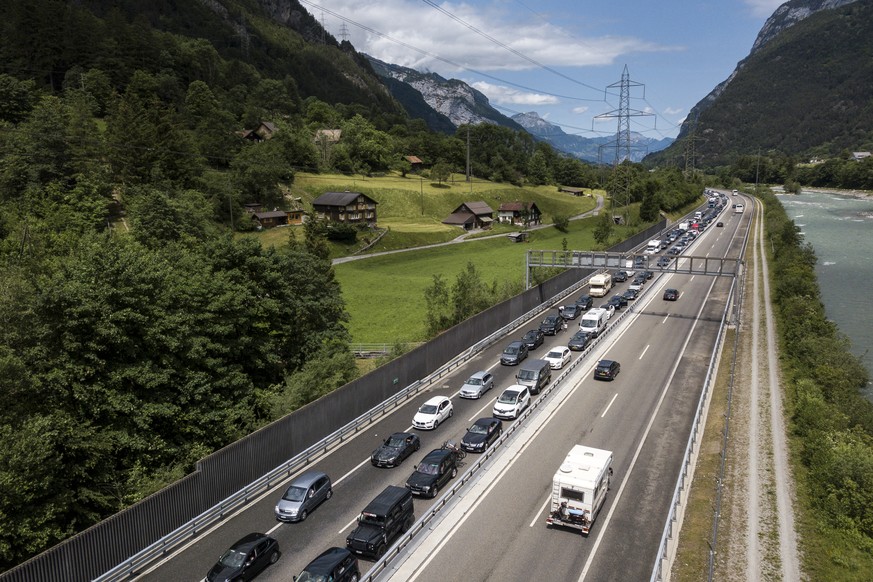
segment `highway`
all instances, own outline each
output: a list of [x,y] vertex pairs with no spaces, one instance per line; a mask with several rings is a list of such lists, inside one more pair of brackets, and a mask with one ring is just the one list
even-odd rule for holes
[[[693,415],[729,290],[730,278],[664,274],[649,282],[638,313],[623,320],[573,372],[573,380],[548,397],[553,400],[526,421],[526,429],[515,433],[501,454],[494,456],[474,486],[488,492],[460,518],[453,505],[444,510],[430,537],[420,536],[392,567],[395,580],[438,580],[453,579],[500,580],[547,576],[558,580],[643,580],[650,576]],[[486,350],[438,387],[417,396],[313,465],[333,478],[334,495],[300,524],[279,524],[272,510],[288,482],[281,484],[141,576],[141,580],[201,580],[220,554],[237,539],[252,531],[266,532],[276,538],[284,555],[257,580],[290,581],[311,559],[330,546],[342,546],[361,508],[387,485],[403,485],[419,458],[448,439],[458,442],[474,419],[487,415],[502,389],[513,383],[516,368],[497,364],[504,345],[539,324],[537,320],[521,327],[510,337]],[[568,450],[576,442],[615,451],[613,484],[605,507],[587,539],[573,530],[547,529],[544,522],[551,477]],[[434,431],[419,431],[423,448],[398,468],[378,469],[369,464],[369,454],[389,433],[411,429],[411,419],[419,405],[436,393],[453,398],[455,415]],[[749,211],[742,215],[731,214],[731,196],[721,218],[726,228],[709,227],[685,252],[693,256],[737,257],[747,230]],[[495,374],[495,388],[479,401],[458,399],[457,390],[470,374],[483,368]],[[622,363],[622,372],[614,382],[595,382],[590,371],[603,354]],[[551,345],[566,344],[576,324],[570,321],[571,327],[532,352],[531,357],[542,357]],[[664,286],[677,287],[682,294],[676,303],[661,300]],[[434,501],[415,498],[417,518]],[[361,559],[363,572],[372,564]]]

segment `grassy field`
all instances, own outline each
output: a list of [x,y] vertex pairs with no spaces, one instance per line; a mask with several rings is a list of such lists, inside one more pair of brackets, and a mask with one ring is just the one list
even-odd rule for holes
[[[517,231],[517,227],[496,224],[492,230],[469,242],[369,258],[338,265],[334,269],[341,285],[351,319],[349,329],[355,343],[401,343],[425,340],[425,316],[424,289],[431,284],[433,274],[441,274],[450,284],[470,260],[487,283],[523,285],[525,274],[525,252],[531,249],[590,249],[595,247],[592,235],[594,219],[571,221],[567,234],[551,227],[531,232],[529,243],[517,244],[502,236],[494,239],[480,237]],[[478,180],[468,183],[459,175],[440,185],[410,175],[405,178],[398,175],[366,179],[336,175],[298,174],[291,190],[307,207],[314,198],[326,191],[359,191],[378,201],[378,225],[390,230],[369,252],[401,249],[451,241],[464,231],[440,223],[462,202],[484,200],[496,211],[503,201],[534,201],[543,213],[543,222],[550,223],[555,215],[574,216],[592,210],[596,203],[593,197],[578,197],[559,192],[555,186],[520,188]],[[286,227],[241,235],[257,237],[264,245],[283,245],[292,235],[302,240],[302,227]],[[333,258],[348,256],[360,246],[331,245],[331,254]],[[617,227],[613,234],[613,242],[633,234],[630,228]],[[638,223],[638,207],[630,209],[630,224]]]
[[[390,230],[369,252],[408,248],[449,241],[464,232],[459,228],[442,224],[441,221],[463,202],[482,200],[487,203],[496,211],[502,202],[521,201],[534,201],[544,215],[544,222],[551,222],[555,215],[574,215],[586,212],[594,207],[595,199],[591,197],[576,197],[558,191],[555,186],[543,186],[519,188],[478,179],[467,183],[462,175],[453,175],[448,182],[437,184],[410,174],[405,178],[398,174],[365,179],[340,175],[297,174],[291,194],[300,197],[306,206],[321,193],[328,191],[357,191],[363,193],[377,201],[378,225]],[[334,257],[345,256],[357,248],[334,245],[331,252]]]
[[528,249],[562,249],[565,238],[569,249],[591,249],[595,247],[592,232],[595,219],[571,221],[567,234],[550,227],[532,232],[528,243],[514,243],[505,238],[474,240],[469,242],[376,257],[337,265],[334,270],[340,282],[351,318],[349,327],[354,343],[391,343],[423,340],[425,331],[425,312],[424,289],[431,284],[433,274],[441,274],[451,285],[457,275],[469,261],[473,263],[485,281],[500,286],[505,282],[523,284],[525,275],[525,254]]

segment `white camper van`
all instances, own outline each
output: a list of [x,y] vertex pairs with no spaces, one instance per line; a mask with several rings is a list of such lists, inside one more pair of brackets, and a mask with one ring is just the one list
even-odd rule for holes
[[549,516],[546,521],[547,525],[554,525],[578,529],[584,534],[588,534],[592,525],[604,503],[609,487],[611,474],[612,452],[576,444],[570,451],[553,478],[553,483]]
[[589,295],[593,297],[602,297],[606,296],[612,287],[612,276],[608,273],[602,273],[592,276],[589,282]]

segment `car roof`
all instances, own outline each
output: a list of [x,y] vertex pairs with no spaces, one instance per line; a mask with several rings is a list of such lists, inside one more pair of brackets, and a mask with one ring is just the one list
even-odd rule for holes
[[559,346],[554,346],[550,348],[549,353],[556,351],[563,351],[568,350],[568,347],[563,345],[557,345]]
[[308,487],[318,480],[327,475],[321,471],[309,470],[300,475],[293,480],[289,486],[290,487],[294,486],[301,487]]
[[324,575],[326,576],[332,574],[334,569],[337,564],[349,556],[351,552],[345,548],[336,547],[332,547],[323,552],[306,566],[305,571],[313,574]]
[[379,515],[383,515],[390,510],[393,505],[404,498],[411,495],[411,491],[405,487],[401,487],[389,485],[365,507],[364,512],[373,513]]
[[610,366],[615,361],[611,360],[603,359],[598,362],[598,366]]
[[486,426],[491,424],[494,422],[501,422],[497,419],[492,417],[482,417],[484,418],[480,418],[474,422],[474,425],[479,425]]
[[520,392],[528,388],[525,385],[515,384],[510,386],[504,390],[504,393],[511,392]]
[[429,404],[433,405],[437,404],[449,399],[445,396],[433,396],[424,403],[425,404]]
[[507,347],[517,346],[515,347],[517,347],[521,345],[524,345],[522,341],[518,340],[517,340],[510,342]]
[[247,551],[263,540],[268,538],[266,534],[254,532],[248,534],[242,538],[241,538],[235,543],[231,547],[241,551]]
[[432,463],[441,461],[445,457],[454,453],[453,449],[435,449],[431,451],[422,459],[422,463],[428,462]]
[[490,373],[486,371],[477,371],[471,375],[471,378],[479,378],[479,379],[483,378],[487,375],[490,375]]

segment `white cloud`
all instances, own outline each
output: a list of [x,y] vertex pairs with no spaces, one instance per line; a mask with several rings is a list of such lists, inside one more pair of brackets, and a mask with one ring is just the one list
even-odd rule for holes
[[589,109],[589,107],[587,106],[577,106],[579,107],[575,107],[570,111],[575,114],[582,114],[586,113]]
[[[483,71],[522,70],[537,68],[535,64],[487,39],[428,5],[414,0],[383,0],[378,3],[362,2],[358,0],[333,0],[329,6],[329,10],[352,21],[402,42],[405,46],[366,30],[353,23],[346,23],[349,39],[357,49],[384,61],[421,70],[433,71],[448,76],[456,76],[463,68]],[[661,51],[674,49],[631,37],[606,36],[602,37],[584,37],[555,25],[534,19],[514,20],[503,3],[440,4],[446,11],[531,59],[548,67],[578,67],[611,65],[620,57],[629,53]],[[335,37],[340,38],[341,21],[331,16],[325,16],[325,26]],[[307,2],[303,5],[316,17],[320,18],[319,8]]]
[[663,112],[667,115],[677,115],[683,111],[683,108],[679,108],[667,107]]
[[513,88],[484,82],[474,82],[470,85],[480,91],[488,97],[490,101],[499,104],[530,105],[548,105],[558,103],[558,99],[551,95],[523,92]]
[[777,8],[785,2],[785,0],[744,0],[746,4],[750,7],[753,15],[760,18],[769,18]]

